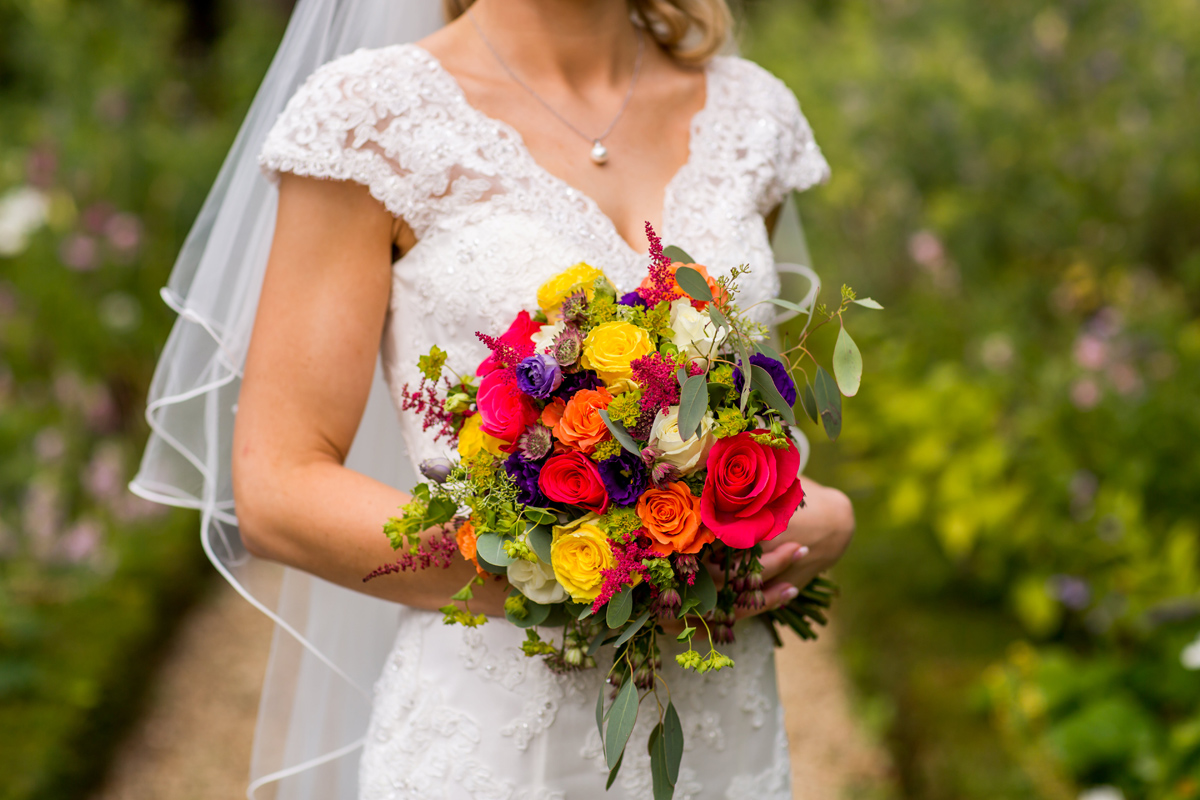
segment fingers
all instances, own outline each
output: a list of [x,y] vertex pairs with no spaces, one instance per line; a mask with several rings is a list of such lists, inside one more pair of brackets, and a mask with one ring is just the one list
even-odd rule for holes
[[739,620],[757,615],[780,607],[798,596],[800,590],[794,585],[786,581],[776,581],[764,586],[763,593],[764,604],[758,608],[735,608],[735,617]]
[[808,555],[809,549],[806,545],[786,544],[763,554],[760,560],[763,568],[762,575],[764,582],[769,581],[786,571],[795,563]]

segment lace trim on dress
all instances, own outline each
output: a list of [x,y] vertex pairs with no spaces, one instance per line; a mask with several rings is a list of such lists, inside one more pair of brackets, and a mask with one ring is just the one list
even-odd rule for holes
[[[426,50],[411,44],[372,50],[360,50],[324,65],[311,76],[291,100],[266,139],[259,164],[273,181],[280,172],[361,183],[393,214],[405,219],[419,239],[447,216],[474,206],[507,206],[509,211],[545,209],[547,201],[563,207],[559,219],[584,220],[592,237],[621,239],[593,200],[540,167],[512,127],[471,107],[456,80]],[[717,57],[709,64],[705,107],[693,118],[689,159],[668,186],[664,205],[687,211],[689,197],[704,198],[697,185],[719,183],[749,188],[763,214],[777,206],[788,191],[805,189],[828,178],[829,169],[793,94],[777,78],[751,62],[731,57]],[[704,164],[703,171],[691,168],[695,160]]]

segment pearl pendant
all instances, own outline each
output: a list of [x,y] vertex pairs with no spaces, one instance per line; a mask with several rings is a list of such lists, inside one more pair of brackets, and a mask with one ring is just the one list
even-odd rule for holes
[[594,141],[590,154],[591,160],[598,165],[602,165],[606,163],[608,159],[608,150],[599,139]]

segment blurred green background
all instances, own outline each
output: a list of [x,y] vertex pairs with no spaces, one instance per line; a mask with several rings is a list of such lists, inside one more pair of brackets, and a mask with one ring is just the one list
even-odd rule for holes
[[[815,450],[813,475],[847,489],[855,499],[860,531],[838,574],[842,652],[866,719],[893,753],[896,798],[1191,798],[1200,796],[1200,197],[1200,7],[1198,0],[1074,0],[985,4],[961,0],[756,0],[747,7],[742,49],[793,87],[835,172],[831,183],[800,198],[815,263],[830,289],[845,282],[886,305],[884,313],[857,309],[850,324],[866,359],[863,390],[846,403],[845,435]],[[166,0],[0,0],[0,798],[80,797],[105,767],[114,737],[135,713],[160,643],[208,578],[191,515],[164,512],[124,492],[146,434],[142,407],[153,363],[173,319],[156,295],[281,35],[287,9],[261,0],[170,2]]]

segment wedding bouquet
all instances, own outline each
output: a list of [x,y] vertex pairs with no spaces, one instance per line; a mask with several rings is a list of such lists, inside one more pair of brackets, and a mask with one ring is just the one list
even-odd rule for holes
[[[559,671],[594,668],[601,647],[615,647],[607,682],[612,688],[610,704],[601,690],[595,713],[613,783],[642,701],[659,689],[661,620],[680,620],[687,649],[675,657],[681,667],[701,673],[734,665],[717,647],[733,641],[737,609],[763,608],[761,544],[781,534],[804,499],[798,449],[791,436],[796,402],[834,438],[841,426],[841,395],[857,392],[862,358],[842,325],[833,359],[836,382],[805,349],[815,312],[778,299],[767,301],[809,315],[798,342],[778,352],[768,342],[767,331],[735,303],[740,268],[716,280],[677,247],[665,248],[647,224],[651,258],[647,276],[636,290],[620,296],[600,269],[578,263],[539,288],[537,313],[521,312],[502,336],[476,334],[492,351],[472,375],[446,375],[446,354],[436,346],[420,359],[421,385],[404,389],[403,409],[424,415],[425,429],[457,443],[459,460],[438,459],[421,463],[427,481],[414,488],[412,501],[384,529],[400,558],[367,577],[449,564],[458,553],[475,564],[477,575],[442,608],[446,622],[476,627],[487,620],[469,609],[474,587],[501,575],[513,587],[504,605],[507,621],[528,630],[521,649]],[[670,700],[653,704],[659,717],[649,740],[655,798],[671,798],[683,749],[681,722]],[[770,628],[783,623],[810,639],[832,597],[833,585],[818,577],[788,604],[760,615]],[[816,309],[820,325],[841,317],[850,303],[879,308],[844,287],[838,307]],[[538,630],[562,628],[558,642],[543,639]],[[812,362],[813,381],[803,369],[805,359]],[[795,383],[796,373],[805,375],[802,392]]]

